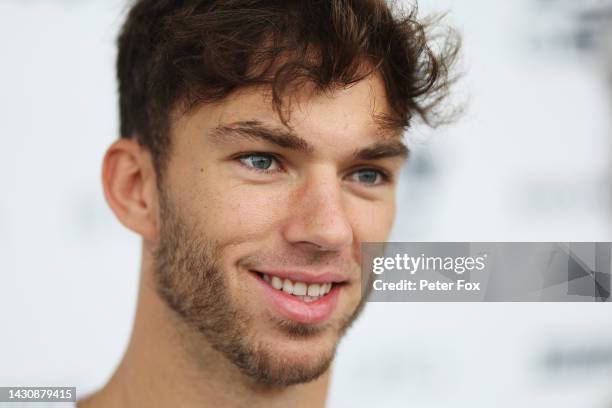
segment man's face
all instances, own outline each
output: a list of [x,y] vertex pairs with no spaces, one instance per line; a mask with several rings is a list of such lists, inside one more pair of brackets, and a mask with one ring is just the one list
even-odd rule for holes
[[283,125],[264,90],[243,90],[216,104],[207,104],[176,120],[172,127],[172,150],[160,189],[160,239],[155,251],[157,288],[160,295],[196,338],[207,342],[257,382],[283,386],[313,380],[328,368],[340,337],[356,316],[362,304],[360,261],[361,242],[386,241],[392,225],[395,209],[395,182],[405,157],[398,133],[382,130],[376,120],[377,115],[390,114],[382,83],[378,77],[370,77],[347,89],[340,89],[331,94],[292,94],[288,127]]

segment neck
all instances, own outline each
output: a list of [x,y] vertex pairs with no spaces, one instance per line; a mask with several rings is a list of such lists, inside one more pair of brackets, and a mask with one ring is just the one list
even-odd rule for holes
[[110,380],[102,389],[78,403],[78,408],[92,408],[112,406],[119,408],[127,408],[147,406],[151,408],[172,406],[191,407],[211,406],[236,407],[324,407],[329,379],[329,371],[316,380],[309,383],[279,388],[259,384],[246,377],[222,355],[202,342],[193,342],[182,328],[182,324],[156,294],[152,274],[152,262],[145,249],[142,266],[140,287],[135,320],[129,345],[121,362]]

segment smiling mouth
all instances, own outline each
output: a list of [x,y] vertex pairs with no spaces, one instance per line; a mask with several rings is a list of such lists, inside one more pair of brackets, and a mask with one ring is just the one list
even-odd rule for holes
[[336,287],[342,284],[338,282],[314,283],[310,283],[296,281],[286,278],[281,278],[277,276],[270,275],[257,271],[253,271],[258,276],[269,285],[269,286],[278,291],[290,295],[307,303],[312,303],[325,297]]

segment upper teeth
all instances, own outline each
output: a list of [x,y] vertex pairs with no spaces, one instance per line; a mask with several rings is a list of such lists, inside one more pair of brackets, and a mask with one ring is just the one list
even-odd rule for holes
[[270,276],[266,274],[262,274],[264,280],[270,284],[274,288],[296,296],[304,297],[304,300],[308,300],[326,295],[332,289],[332,283],[330,282],[319,284],[315,283],[313,284],[309,284],[302,282],[295,282],[288,279],[282,279],[276,276]]

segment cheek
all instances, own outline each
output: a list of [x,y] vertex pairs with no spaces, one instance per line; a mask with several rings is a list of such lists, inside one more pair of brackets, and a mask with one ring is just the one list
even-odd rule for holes
[[393,223],[395,215],[395,205],[394,200],[371,202],[361,200],[352,204],[348,210],[349,216],[352,221],[355,237],[358,242],[382,242],[388,239]]
[[269,234],[274,228],[285,213],[287,198],[284,193],[260,186],[250,186],[237,184],[223,186],[207,193],[205,200],[209,202],[205,211],[201,212],[200,217],[206,219],[207,230],[211,232],[222,243],[236,243],[258,239]]

